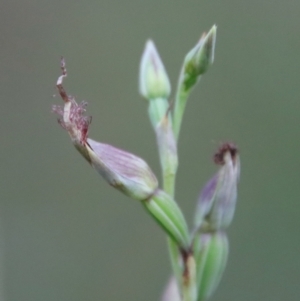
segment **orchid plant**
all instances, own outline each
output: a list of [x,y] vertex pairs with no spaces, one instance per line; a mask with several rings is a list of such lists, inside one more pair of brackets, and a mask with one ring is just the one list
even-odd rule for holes
[[57,88],[64,103],[63,107],[55,105],[52,110],[59,115],[59,123],[68,132],[74,146],[95,170],[112,186],[131,198],[139,201],[150,215],[167,235],[169,252],[172,265],[173,275],[169,281],[162,297],[162,301],[201,301],[209,299],[219,283],[226,265],[229,249],[228,239],[225,231],[231,222],[234,214],[237,195],[237,187],[240,171],[240,164],[238,151],[234,143],[226,143],[222,144],[214,157],[214,162],[220,167],[216,173],[207,183],[200,194],[195,211],[194,227],[190,232],[185,219],[175,199],[175,180],[178,163],[177,146],[181,124],[187,101],[192,90],[202,76],[213,62],[216,37],[216,26],[213,26],[208,33],[204,33],[199,41],[186,55],[182,66],[176,91],[174,104],[169,102],[171,90],[170,81],[162,61],[154,44],[151,40],[147,41],[140,65],[139,84],[140,94],[147,99],[149,117],[156,136],[162,172],[163,183],[161,188],[156,177],[146,162],[137,156],[107,144],[101,143],[89,138],[88,132],[92,117],[85,116],[86,102],[77,103],[74,98],[68,95],[63,86],[63,81],[67,74],[65,60],[61,60],[62,75],[57,79]]

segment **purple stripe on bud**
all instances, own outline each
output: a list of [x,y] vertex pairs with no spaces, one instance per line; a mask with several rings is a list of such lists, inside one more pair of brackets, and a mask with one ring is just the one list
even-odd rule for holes
[[214,161],[221,166],[221,167],[217,174],[210,180],[206,184],[199,197],[197,207],[195,219],[195,228],[204,231],[219,230],[228,227],[232,220],[235,210],[237,195],[237,187],[240,171],[240,163],[237,149],[235,145],[231,143],[224,143],[220,148],[214,157]]
[[139,200],[143,200],[149,198],[154,193],[158,186],[158,181],[150,168],[144,160],[132,154],[119,149],[107,144],[97,142],[91,139],[87,139],[88,147],[88,151],[91,161],[91,163],[98,172],[107,180],[109,184],[120,190],[129,196]]

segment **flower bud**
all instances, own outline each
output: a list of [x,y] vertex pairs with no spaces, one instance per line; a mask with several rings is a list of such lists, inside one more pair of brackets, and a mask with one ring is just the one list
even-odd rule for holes
[[161,190],[157,190],[152,197],[144,201],[143,203],[145,207],[148,212],[158,223],[163,229],[177,244],[179,248],[187,250],[190,245],[190,238],[188,228],[184,217],[180,209],[177,204],[168,194]]
[[140,66],[139,83],[139,90],[141,95],[148,99],[163,98],[168,98],[170,94],[171,88],[170,82],[164,66],[153,42],[154,41],[148,40],[145,47],[141,60]]
[[128,196],[138,200],[144,200],[149,198],[154,193],[158,186],[158,183],[156,178],[152,171],[145,161],[138,157],[132,154],[116,148],[110,145],[97,142],[91,139],[87,139],[87,151],[92,165],[104,178],[110,185],[126,194]]
[[186,105],[188,97],[201,76],[203,74],[208,70],[209,66],[213,63],[214,57],[214,53],[216,38],[216,28],[215,24],[207,34],[204,33],[198,43],[189,51],[184,60],[183,65],[181,69],[175,100],[173,118],[173,126],[176,139],[178,139],[179,134],[181,126],[182,120]]
[[196,261],[197,271],[197,275],[198,301],[203,301],[208,299],[213,293],[217,287],[220,281],[226,266],[229,250],[229,246],[227,237],[225,233],[221,232],[216,232],[214,233],[204,233],[199,234],[195,237],[194,244],[194,256]]
[[240,164],[238,152],[236,146],[231,143],[224,143],[214,157],[215,163],[221,165],[221,167],[217,174],[210,180],[206,184],[199,197],[197,207],[196,209],[195,222],[196,229],[200,229],[201,232],[210,231],[227,228],[232,220],[235,210],[237,195],[237,185],[239,180],[240,168]]
[[145,161],[134,155],[106,144],[100,143],[88,138],[88,129],[92,118],[84,116],[86,103],[82,103],[78,105],[74,99],[67,95],[62,85],[63,78],[66,77],[65,63],[62,59],[62,65],[63,75],[58,78],[57,85],[58,89],[61,96],[65,103],[64,107],[54,106],[53,111],[60,115],[59,123],[67,130],[75,147],[87,160],[104,178],[109,184],[132,198],[139,200],[145,200],[152,196],[155,192],[158,186],[158,182],[155,176]]
[[190,90],[197,81],[200,75],[204,74],[208,70],[209,66],[213,63],[214,59],[214,55],[216,36],[216,30],[217,28],[215,24],[208,33],[203,35],[199,41],[194,48],[190,50],[190,51],[186,56],[184,61],[182,82],[185,91]]

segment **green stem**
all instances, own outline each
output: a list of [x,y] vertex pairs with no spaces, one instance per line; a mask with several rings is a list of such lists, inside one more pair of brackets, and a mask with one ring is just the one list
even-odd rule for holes
[[181,290],[183,301],[196,301],[197,297],[196,282],[196,274],[195,261],[193,256],[189,251],[190,240],[186,241],[185,232],[189,237],[184,217],[178,221],[170,216],[161,216],[162,213],[177,211],[179,217],[180,215],[177,209],[178,207],[174,199],[176,174],[178,161],[177,156],[177,141],[182,118],[189,92],[184,91],[184,86],[178,86],[174,111],[175,125],[171,116],[168,112],[168,103],[167,99],[159,98],[149,100],[149,106],[148,111],[150,119],[156,135],[163,178],[163,189],[170,197],[168,204],[169,207],[174,207],[173,210],[161,210],[164,205],[159,197],[155,197],[151,200],[145,203],[147,210],[159,221],[165,221],[161,226],[169,233],[168,244],[169,254],[173,271],[177,281],[178,288]]
[[[182,287],[182,275],[183,271],[179,261],[180,259],[180,254],[179,249],[177,244],[171,237],[167,237],[167,242],[170,260],[171,262],[173,272],[176,279],[179,290],[180,292],[180,287]],[[163,187],[164,191],[170,195],[172,199],[174,199],[175,189],[176,168],[173,172],[168,172],[162,165],[163,181]]]
[[189,254],[187,258],[185,258],[185,267],[183,275],[183,287],[182,291],[183,297],[183,301],[195,301],[197,300],[197,296],[196,275],[196,265],[194,257],[192,254]]
[[[181,255],[177,244],[170,238],[168,238],[168,245],[169,253],[174,274],[177,280],[178,287],[181,288],[182,296],[182,301],[197,301],[196,273],[196,269],[195,260],[192,254],[190,254],[186,257]],[[187,100],[189,93],[184,91],[182,87],[179,86],[177,91],[174,111],[173,120],[173,132],[177,141],[178,139],[179,133],[182,119]],[[163,174],[163,188],[174,200],[176,174],[177,168],[170,172],[163,168],[162,170]],[[180,255],[183,262],[183,268],[180,264]]]
[[167,239],[169,253],[172,269],[178,285],[179,291],[182,286],[182,276],[183,270],[181,266],[179,261],[180,257],[180,254],[178,246],[176,242],[169,237]]
[[175,179],[176,175],[175,173],[171,173],[166,170],[164,170],[163,173],[163,185],[164,191],[168,193],[172,198],[174,198],[175,190]]
[[173,117],[173,128],[175,137],[178,142],[178,139],[181,126],[182,120],[186,105],[190,92],[190,90],[186,91],[185,90],[183,84],[182,85],[183,79],[183,69],[180,74],[178,88],[176,93],[174,106]]
[[[189,254],[187,258],[182,257],[184,267],[181,266],[179,261],[180,259],[180,254],[178,246],[175,241],[168,237],[168,244],[169,254],[172,266],[173,272],[177,280],[177,284],[180,289],[181,287],[182,295],[182,301],[196,301],[197,297],[196,280],[196,271],[195,260],[192,254]],[[175,185],[176,171],[173,173],[165,173],[163,170],[163,175],[164,191],[167,192],[174,200],[174,191]]]
[[182,119],[183,113],[185,109],[186,103],[186,102],[183,97],[178,96],[178,100],[176,96],[176,99],[174,107],[173,124],[174,132],[176,139],[177,141],[178,139],[180,130]]
[[157,98],[155,99],[150,99],[149,102],[148,112],[150,120],[154,130],[156,130],[157,125],[158,125],[166,114],[166,113],[168,110],[169,104],[167,99],[165,98]]

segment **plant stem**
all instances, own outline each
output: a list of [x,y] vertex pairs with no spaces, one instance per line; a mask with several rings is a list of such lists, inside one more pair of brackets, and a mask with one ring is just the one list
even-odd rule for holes
[[[182,301],[196,301],[197,297],[196,282],[196,269],[195,260],[192,254],[190,254],[186,257],[187,256],[182,256],[184,266],[184,270],[180,267],[179,258],[180,254],[177,243],[168,236],[168,246],[169,254],[171,261],[173,271],[175,276],[177,280],[177,285],[182,288]],[[174,191],[175,185],[176,171],[173,173],[163,173],[163,182],[164,189],[174,200]]]
[[174,200],[175,188],[175,180],[176,174],[168,172],[169,171],[165,170],[163,176],[163,183],[164,191],[167,192]]
[[185,263],[185,267],[183,275],[183,287],[182,291],[183,297],[183,301],[196,301],[197,297],[196,278],[196,265],[195,260],[193,254],[188,254],[188,255],[185,259],[184,257]]
[[175,137],[178,142],[178,139],[181,126],[183,116],[188,97],[189,97],[190,91],[185,91],[183,85],[181,84],[183,80],[183,70],[181,70],[181,74],[180,74],[178,87],[176,93],[174,106],[173,117],[173,128]]

